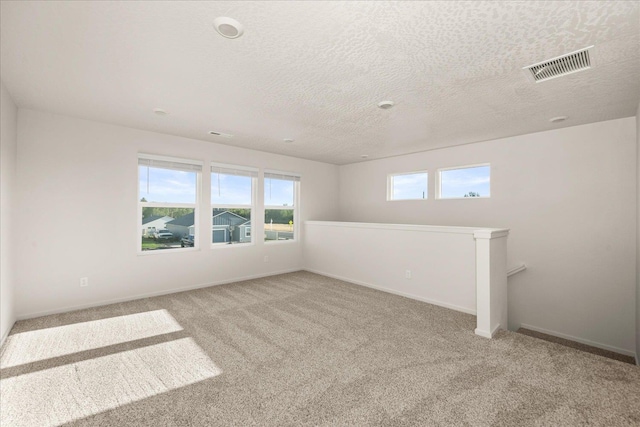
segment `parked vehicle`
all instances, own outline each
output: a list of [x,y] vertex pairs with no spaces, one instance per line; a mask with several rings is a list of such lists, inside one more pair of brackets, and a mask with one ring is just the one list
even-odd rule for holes
[[151,238],[155,238],[157,231],[156,227],[147,227],[147,228],[143,230],[143,237]]
[[167,240],[173,238],[173,234],[169,231],[165,229],[166,230],[162,230],[158,231],[155,235],[155,238],[160,239]]
[[181,247],[194,247],[194,235],[190,234],[191,235],[186,236],[181,239]]

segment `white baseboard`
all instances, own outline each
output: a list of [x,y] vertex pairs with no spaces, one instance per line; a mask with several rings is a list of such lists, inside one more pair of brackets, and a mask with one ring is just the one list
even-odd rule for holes
[[489,332],[484,331],[477,328],[474,331],[475,334],[482,337],[489,339],[493,338],[492,337],[492,334]]
[[379,286],[348,278],[332,274],[317,270],[306,268],[304,268],[305,271],[329,277],[350,283],[363,286],[374,289],[393,294],[416,300],[439,306],[453,310],[463,312],[469,314],[476,315],[476,310],[467,309],[467,308],[451,304],[414,295],[402,292],[392,289]]
[[7,329],[3,335],[0,339],[0,348],[2,347],[15,323],[16,320],[13,320],[10,325]]
[[500,328],[501,330],[501,325],[499,324],[490,332],[484,331],[477,328],[474,331],[475,334],[482,337],[490,339],[492,339],[495,335]]
[[635,352],[612,346],[569,335],[525,324],[521,324],[520,327],[526,329],[545,334],[565,339],[598,348],[633,357],[637,357]]
[[23,320],[55,314],[63,313],[101,306],[131,301],[158,296],[166,295],[176,293],[209,287],[237,282],[255,279],[293,272],[302,271],[299,267],[275,272],[239,277],[231,279],[177,288],[119,298],[107,300],[50,310],[21,314],[17,315],[17,320]]

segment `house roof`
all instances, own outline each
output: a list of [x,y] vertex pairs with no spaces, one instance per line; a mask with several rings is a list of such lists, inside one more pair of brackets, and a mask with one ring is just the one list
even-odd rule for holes
[[[235,134],[233,140],[215,139],[219,143],[338,164],[356,163],[366,152],[368,160],[636,115],[640,94],[640,1],[448,1],[358,2],[304,1],[154,2],[0,1],[0,59],[3,82],[18,106],[201,140],[207,138],[212,116]],[[593,68],[537,84],[522,68],[592,45]],[[217,34],[211,22],[222,12],[247,26],[241,39],[229,40]],[[167,106],[181,111],[169,120],[152,120],[149,99],[158,99],[158,87]],[[295,144],[282,144],[283,128],[299,137]],[[376,104],[387,99],[396,103],[391,110],[380,110]],[[553,116],[570,116],[563,123],[549,123]],[[153,75],[153,84],[140,84],[141,76]]]
[[[224,226],[229,225],[240,225],[246,223],[247,219],[241,216],[229,211],[214,211],[215,215],[212,216],[212,225],[220,225]],[[194,225],[194,213],[190,213],[177,218],[173,220],[168,222],[167,225],[182,226],[189,227]]]
[[194,225],[194,212],[187,214],[177,218],[171,221],[167,222],[167,225],[182,226],[188,227]]
[[239,215],[229,211],[225,211],[215,214],[212,218],[212,225],[240,225],[246,222],[247,219]]
[[153,215],[146,218],[143,218],[142,223],[143,225],[161,218],[163,217],[159,215]]
[[167,219],[165,222],[170,222],[168,221],[173,220],[173,218],[169,216],[155,215],[153,215],[143,219],[142,223],[143,225],[160,219],[168,218]]

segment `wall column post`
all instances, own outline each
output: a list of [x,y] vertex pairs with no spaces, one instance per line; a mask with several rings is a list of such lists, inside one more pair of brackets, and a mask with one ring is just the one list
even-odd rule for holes
[[476,244],[476,301],[477,323],[475,334],[487,338],[492,338],[499,329],[507,329],[507,309],[508,305],[507,294],[507,238],[509,230],[479,230],[473,233]]

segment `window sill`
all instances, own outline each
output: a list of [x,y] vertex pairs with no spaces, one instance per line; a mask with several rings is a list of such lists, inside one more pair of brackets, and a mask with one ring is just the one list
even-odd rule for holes
[[200,248],[187,247],[183,248],[166,249],[158,250],[152,250],[142,251],[138,250],[137,253],[138,256],[151,256],[161,254],[176,253],[195,252],[200,251]]
[[222,243],[218,244],[211,244],[210,247],[211,249],[220,250],[218,249],[235,248],[243,248],[254,247],[255,245],[253,242],[251,243],[247,243],[227,244]]

